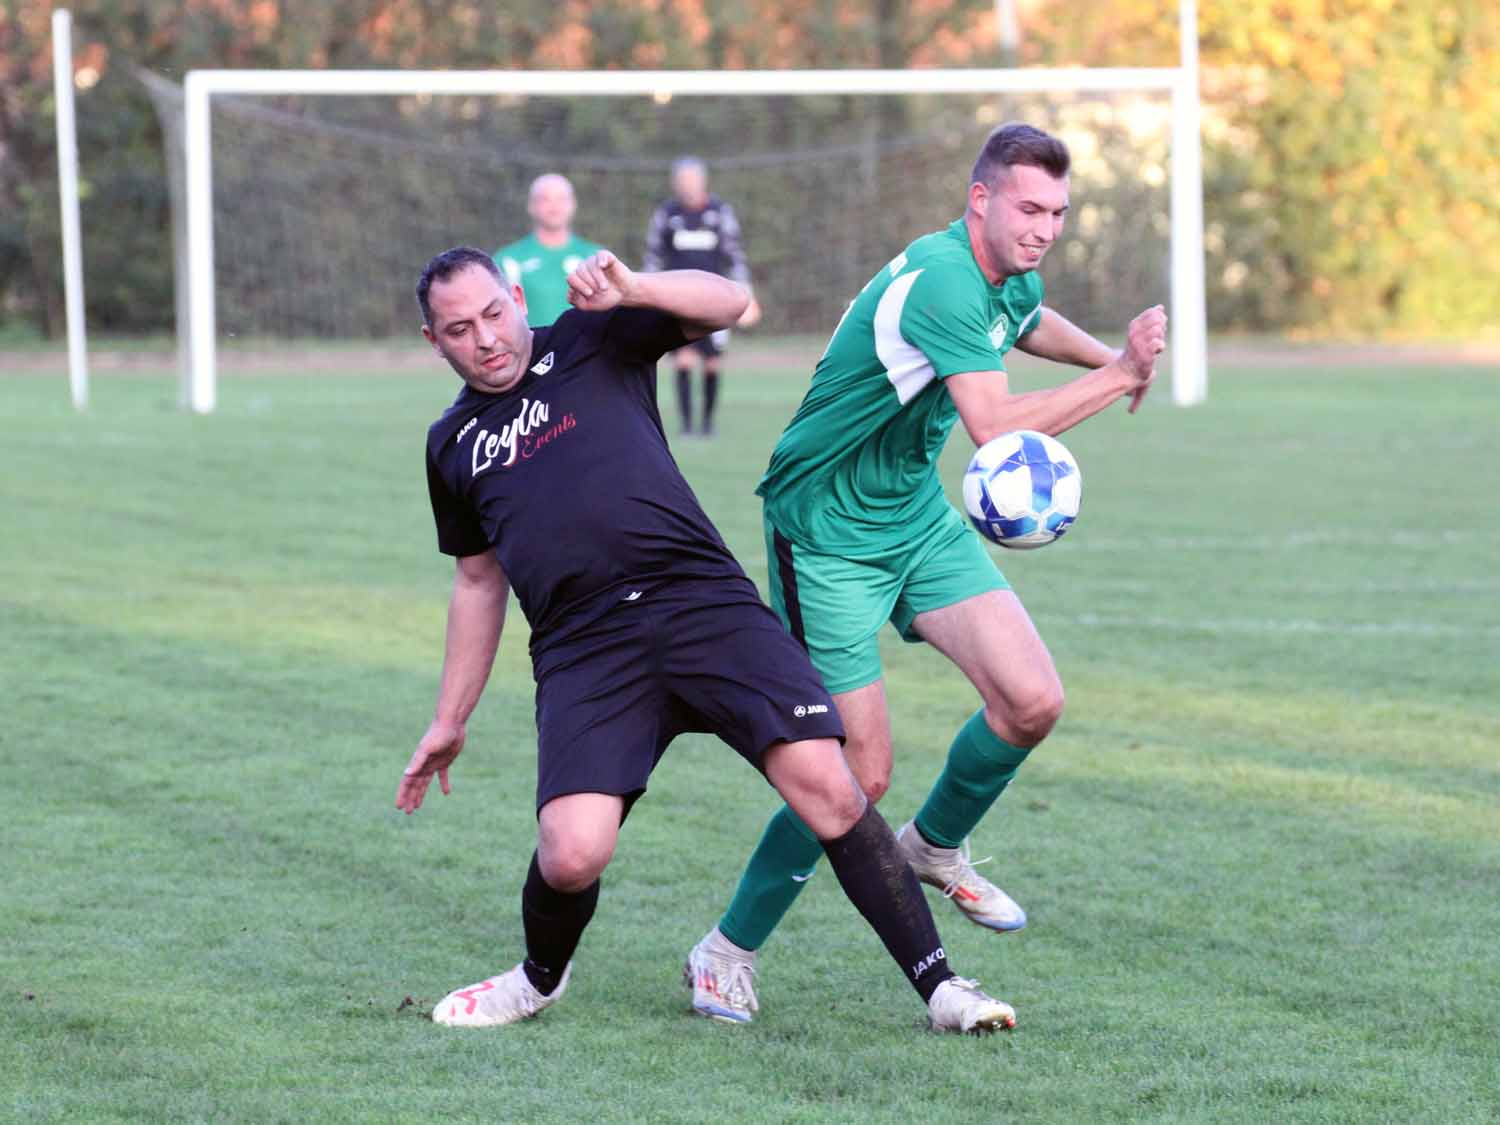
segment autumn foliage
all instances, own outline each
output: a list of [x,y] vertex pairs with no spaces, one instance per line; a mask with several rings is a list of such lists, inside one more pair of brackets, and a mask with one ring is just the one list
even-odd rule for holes
[[[1203,0],[1200,16],[1211,322],[1217,327],[1345,336],[1500,334],[1500,330],[1500,5],[1482,0]],[[561,0],[548,4],[454,0],[181,0],[82,0],[73,6],[91,324],[102,330],[160,330],[170,326],[171,286],[166,187],[160,135],[133,68],[145,67],[178,79],[191,67],[787,67],[1049,65],[1173,65],[1177,52],[1177,8],[1168,0],[1017,0],[1023,39],[1016,58],[995,45],[993,0]],[[12,0],[0,9],[0,323],[31,321],[50,334],[60,330],[48,2]]]

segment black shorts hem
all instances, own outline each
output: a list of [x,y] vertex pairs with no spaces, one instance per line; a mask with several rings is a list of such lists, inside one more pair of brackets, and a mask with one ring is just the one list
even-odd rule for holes
[[647,790],[647,786],[643,784],[629,789],[606,785],[592,786],[585,784],[566,783],[552,788],[545,793],[539,790],[536,795],[535,812],[539,816],[541,810],[547,803],[558,798],[583,793],[591,793],[621,797],[624,802],[621,818],[622,822],[631,810],[634,804]]
[[715,735],[764,775],[764,752],[777,742],[844,736],[838,712],[806,654],[762,601],[747,578],[663,585],[615,607],[569,643],[549,653],[550,669],[537,680],[538,776],[536,807],[572,792],[602,792],[637,800],[670,743],[690,731]]
[[846,744],[846,733],[836,711],[831,709],[828,717],[829,721],[809,721],[794,728],[764,729],[759,732],[760,740],[759,748],[751,755],[741,754],[764,774],[764,755],[773,747],[781,743],[791,743],[824,739],[834,739],[842,746]]

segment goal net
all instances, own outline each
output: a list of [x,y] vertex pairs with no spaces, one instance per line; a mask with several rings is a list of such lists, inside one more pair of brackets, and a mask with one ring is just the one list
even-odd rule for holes
[[[463,243],[493,250],[528,233],[527,191],[536,175],[560,171],[577,191],[576,232],[639,265],[649,212],[667,193],[672,160],[689,153],[708,163],[711,189],[734,206],[765,316],[758,333],[827,335],[859,287],[914,236],[939,228],[962,213],[971,163],[988,130],[1004,120],[1026,120],[1061,136],[1073,151],[1072,211],[1066,236],[1043,265],[1049,303],[1090,330],[1115,335],[1144,305],[1170,299],[1172,229],[1169,184],[1173,105],[1170,89],[1022,92],[563,95],[543,94],[366,95],[218,94],[212,99],[210,304],[217,338],[367,340],[409,337],[417,330],[414,279],[434,252]],[[188,264],[193,251],[183,89],[145,74],[167,138],[179,254],[179,327],[193,322]]]

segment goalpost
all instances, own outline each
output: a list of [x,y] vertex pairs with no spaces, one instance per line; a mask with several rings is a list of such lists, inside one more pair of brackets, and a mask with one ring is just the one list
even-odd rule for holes
[[725,96],[1077,93],[1152,92],[1169,96],[1171,104],[1170,184],[1171,361],[1174,402],[1184,405],[1200,402],[1206,394],[1206,371],[1201,170],[1195,17],[1192,0],[1183,4],[1183,65],[1176,68],[873,70],[799,71],[277,71],[251,70],[192,71],[187,76],[184,91],[186,179],[185,187],[186,299],[179,299],[179,331],[184,370],[184,403],[198,413],[215,409],[217,357],[211,117],[212,99],[220,95],[435,95],[652,97],[663,103],[676,97]]
[[57,148],[68,364],[71,400],[76,409],[84,410],[88,403],[88,382],[78,160],[74,87],[71,13],[60,8],[52,13],[54,100],[56,109]]

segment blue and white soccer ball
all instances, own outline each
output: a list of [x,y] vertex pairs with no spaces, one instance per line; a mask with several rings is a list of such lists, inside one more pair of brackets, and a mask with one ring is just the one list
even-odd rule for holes
[[1006,548],[1029,549],[1045,546],[1064,534],[1079,514],[1081,502],[1081,472],[1073,456],[1059,440],[1036,431],[1022,430],[999,435],[978,449],[965,472],[962,491],[966,510],[977,530],[988,539]]

